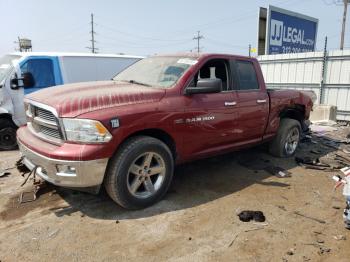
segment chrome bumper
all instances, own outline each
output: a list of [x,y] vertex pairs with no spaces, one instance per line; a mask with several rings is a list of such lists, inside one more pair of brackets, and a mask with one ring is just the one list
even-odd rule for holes
[[[100,186],[102,183],[107,165],[108,159],[102,159],[87,161],[68,161],[49,158],[39,154],[29,149],[18,141],[19,149],[23,157],[23,163],[32,171],[36,165],[36,175],[49,182],[55,185],[64,187],[81,188]],[[66,170],[59,170],[69,166],[70,167],[69,172]]]

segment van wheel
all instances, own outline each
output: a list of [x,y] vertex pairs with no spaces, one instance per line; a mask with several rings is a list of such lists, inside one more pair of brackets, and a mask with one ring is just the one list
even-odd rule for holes
[[17,126],[10,120],[5,118],[1,118],[0,121],[0,150],[13,150],[17,148],[17,144],[16,135]]
[[104,183],[108,195],[117,203],[123,207],[129,209],[138,209],[147,207],[157,202],[164,196],[168,189],[172,180],[174,167],[174,162],[172,154],[168,147],[161,141],[152,137],[138,136],[128,140],[123,144],[109,163]]
[[297,120],[291,119],[285,118],[287,119],[281,119],[279,128],[277,134],[274,139],[270,143],[269,148],[269,152],[273,155],[279,157],[290,157],[294,155],[299,144],[301,133],[301,125]]

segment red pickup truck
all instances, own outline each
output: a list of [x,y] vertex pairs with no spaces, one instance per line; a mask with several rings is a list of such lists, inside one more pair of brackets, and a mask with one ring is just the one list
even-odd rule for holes
[[240,56],[216,54],[178,54],[151,57],[141,60],[120,73],[110,81],[72,84],[61,87],[54,87],[30,94],[25,101],[28,123],[17,131],[18,141],[25,165],[30,169],[36,169],[36,174],[50,183],[64,187],[84,189],[88,188],[98,192],[103,183],[110,197],[117,203],[126,208],[133,209],[146,207],[161,199],[167,191],[172,180],[175,164],[216,155],[269,141],[270,152],[275,156],[288,157],[295,153],[302,131],[307,129],[307,122],[313,103],[312,98],[303,92],[287,90],[267,90],[259,64],[256,59]]

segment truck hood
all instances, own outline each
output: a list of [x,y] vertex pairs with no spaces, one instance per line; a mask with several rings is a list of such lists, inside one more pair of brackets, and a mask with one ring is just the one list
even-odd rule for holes
[[26,96],[26,100],[32,100],[47,105],[56,109],[59,117],[75,117],[82,114],[101,109],[114,107],[144,103],[152,103],[157,102],[166,94],[164,89],[149,87],[128,83],[112,81],[100,81],[98,82],[89,82],[63,85],[52,87],[38,91]]

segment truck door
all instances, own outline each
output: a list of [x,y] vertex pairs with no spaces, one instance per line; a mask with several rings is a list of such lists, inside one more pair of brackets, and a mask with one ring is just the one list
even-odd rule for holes
[[200,94],[193,94],[188,96],[184,96],[185,102],[185,108],[183,128],[184,134],[184,146],[185,150],[188,155],[204,155],[209,154],[213,151],[218,151],[227,147],[234,142],[236,138],[235,133],[235,124],[238,113],[235,107],[236,103],[235,94],[232,87],[230,72],[230,65],[228,60],[220,59],[215,59],[207,62],[196,74],[190,85],[195,86],[198,79],[213,78],[218,78],[222,80],[222,91],[218,93]]
[[57,57],[30,57],[21,64],[20,68],[22,73],[29,72],[32,74],[35,82],[35,84],[33,87],[25,88],[24,90],[24,94],[28,94],[39,90],[45,88],[52,86],[58,85],[63,83],[59,66],[58,59]]
[[240,142],[254,143],[262,139],[268,119],[269,109],[269,98],[266,90],[259,85],[256,72],[256,65],[250,60],[231,60],[231,67],[232,73],[238,81],[238,85],[235,86],[236,100],[237,103],[236,108],[238,111],[237,124],[236,128],[239,129],[239,138]]

